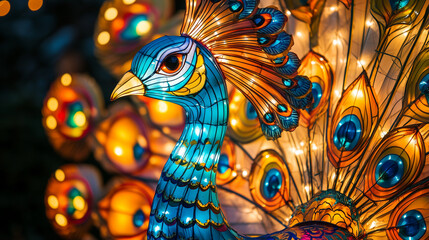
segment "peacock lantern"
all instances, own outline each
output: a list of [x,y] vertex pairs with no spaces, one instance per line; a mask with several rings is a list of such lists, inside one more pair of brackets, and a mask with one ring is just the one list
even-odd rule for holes
[[[134,57],[131,68],[118,83],[111,96],[111,101],[129,95],[140,95],[177,104],[185,110],[186,122],[183,132],[164,167],[156,189],[151,209],[147,234],[148,239],[407,239],[428,239],[429,193],[428,161],[429,112],[428,101],[429,95],[428,20],[427,3],[420,1],[374,1],[370,8],[379,25],[380,41],[374,59],[366,67],[361,61],[361,73],[347,71],[347,75],[354,75],[354,81],[347,78],[335,80],[326,58],[313,51],[309,51],[304,64],[319,66],[309,78],[298,74],[301,62],[297,55],[290,51],[294,39],[283,30],[288,17],[275,7],[259,7],[259,0],[186,0],[187,7],[180,36],[163,36],[144,46]],[[307,156],[284,159],[274,150],[263,150],[253,161],[249,178],[250,192],[255,203],[269,213],[280,206],[286,206],[292,213],[285,222],[283,230],[261,236],[245,235],[237,231],[228,223],[219,201],[216,175],[225,173],[228,167],[221,152],[228,124],[234,128],[238,120],[229,121],[228,114],[239,114],[244,105],[250,126],[255,135],[260,134],[253,124],[257,121],[265,138],[281,145],[283,139],[303,139],[301,146],[308,145],[308,153],[296,150],[297,155]],[[395,81],[376,73],[390,60],[390,69],[397,77]],[[390,43],[401,40],[408,44],[393,55]],[[405,40],[399,39],[395,31],[407,27]],[[323,152],[316,155],[314,142],[323,142]],[[340,98],[333,98],[331,89],[341,89]],[[227,83],[234,87],[232,100],[228,95]],[[304,130],[294,131],[300,123],[300,115],[306,115],[301,122]],[[350,53],[346,66],[354,63]],[[244,135],[250,131],[242,127],[241,131]]]

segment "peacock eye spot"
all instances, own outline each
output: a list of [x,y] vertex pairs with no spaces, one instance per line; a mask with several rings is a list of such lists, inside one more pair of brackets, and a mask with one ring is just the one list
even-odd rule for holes
[[402,239],[407,240],[415,240],[422,239],[426,231],[426,224],[425,220],[423,216],[419,211],[415,210],[410,210],[401,216],[398,223],[397,227],[399,230],[399,235]]
[[179,59],[177,55],[169,55],[163,62],[163,66],[168,69],[168,70],[173,71],[177,70],[179,67],[180,63]]

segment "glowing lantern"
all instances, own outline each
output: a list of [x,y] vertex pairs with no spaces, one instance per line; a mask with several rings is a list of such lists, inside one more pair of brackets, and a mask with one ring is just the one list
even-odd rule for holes
[[[139,50],[142,46],[150,41],[154,35],[170,16],[172,11],[172,4],[167,0],[153,0],[149,1],[141,0],[111,0],[105,2],[100,10],[94,37],[97,55],[103,64],[115,74],[121,75],[130,68],[132,58],[135,52]],[[171,33],[175,34],[178,33],[178,27],[174,27]],[[181,26],[179,22],[173,25]],[[162,32],[167,33],[164,29]]]
[[133,99],[138,99],[137,101],[146,105],[149,115],[148,116],[152,123],[162,128],[163,127],[169,128],[169,129],[174,131],[181,132],[183,129],[185,122],[185,116],[183,108],[173,103],[145,97],[139,97]]
[[110,112],[109,117],[98,126],[95,135],[97,142],[96,156],[105,166],[108,169],[125,173],[135,173],[142,169],[146,164],[150,156],[149,143],[146,131],[141,117],[133,110],[131,106],[124,104],[116,104],[108,111]]
[[127,239],[145,239],[147,230],[149,223],[149,218],[154,192],[151,188],[139,181],[122,179],[111,189],[106,197],[99,202],[98,209],[101,217],[104,221],[109,233],[113,238],[118,240]]
[[90,151],[87,141],[88,135],[92,131],[94,123],[99,117],[101,111],[104,107],[101,91],[96,84],[93,79],[85,75],[82,75],[65,73],[53,83],[45,99],[42,111],[43,117],[43,124],[50,140],[55,149],[64,157],[76,160],[80,160],[86,157]]
[[87,230],[91,225],[91,214],[93,210],[95,201],[100,196],[101,178],[97,169],[88,165],[65,165],[55,171],[52,177],[49,179],[45,195],[46,215],[51,222],[58,234],[66,238],[75,239],[80,238]]
[[222,146],[221,153],[218,164],[217,171],[216,180],[217,184],[222,185],[227,183],[234,179],[237,175],[236,170],[236,157],[234,145],[232,141],[227,137],[226,137]]
[[262,132],[260,128],[260,123],[256,112],[254,108],[248,100],[237,90],[233,89],[230,94],[229,99],[230,103],[229,107],[230,115],[229,122],[230,128],[228,129],[230,134],[231,138],[240,142],[245,143],[253,141],[261,137],[262,136]]

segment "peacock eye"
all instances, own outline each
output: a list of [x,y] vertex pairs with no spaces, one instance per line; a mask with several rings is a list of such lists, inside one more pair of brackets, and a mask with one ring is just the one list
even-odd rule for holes
[[165,72],[166,73],[174,73],[178,70],[179,70],[182,64],[183,56],[182,54],[173,54],[168,56],[163,60],[163,61],[161,65],[161,70]]

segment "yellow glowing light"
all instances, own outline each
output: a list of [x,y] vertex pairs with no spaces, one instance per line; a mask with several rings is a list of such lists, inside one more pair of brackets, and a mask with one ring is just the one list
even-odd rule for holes
[[356,97],[360,98],[363,97],[363,92],[360,90],[354,89],[352,92],[352,94]]
[[337,97],[340,97],[341,95],[339,91],[337,90],[334,91],[334,92]]
[[8,1],[4,0],[5,1],[0,1],[0,16],[4,16],[8,14],[10,10],[10,3]]
[[80,211],[84,209],[85,205],[85,201],[83,197],[81,196],[76,196],[73,200],[73,206],[75,209]]
[[168,107],[167,103],[166,103],[163,101],[158,101],[158,111],[162,113],[164,113],[168,111]]
[[115,19],[116,18],[118,14],[118,10],[115,8],[113,7],[109,7],[111,8],[108,8],[105,12],[104,16],[106,20],[110,21]]
[[313,143],[312,145],[312,149],[315,150],[317,150],[318,149],[316,144]]
[[231,119],[231,125],[234,126],[237,124],[237,120],[235,119]]
[[287,17],[288,16],[292,15],[291,14],[291,13],[288,9],[286,12]]
[[304,188],[307,193],[309,193],[310,189],[310,186],[308,185],[307,184]]
[[43,0],[29,0],[28,2],[28,6],[30,10],[35,11],[39,10],[42,6],[43,4]]
[[299,149],[298,149],[296,150],[295,151],[295,155],[300,155],[304,153],[303,150]]
[[100,45],[106,45],[110,40],[110,36],[109,32],[105,31],[101,32],[100,32],[98,36],[97,40]]
[[123,3],[127,5],[133,4],[136,0],[123,0]]
[[236,177],[237,176],[237,172],[235,171],[233,171],[232,174],[233,177]]
[[358,60],[357,62],[360,68],[361,67],[362,67],[366,64],[365,61],[361,60]]
[[50,111],[56,111],[58,107],[58,102],[56,98],[52,97],[50,98],[49,98],[47,102],[47,106]]
[[302,141],[300,143],[301,146],[304,146],[305,143]]
[[165,134],[170,134],[171,132],[169,127],[163,127],[162,130]]
[[337,10],[337,7],[333,6],[329,8],[331,9],[330,10],[333,12]]
[[50,129],[52,130],[56,128],[57,127],[57,123],[56,119],[52,116],[48,116],[46,119],[46,126]]
[[245,170],[242,171],[242,176],[245,177],[248,175],[248,172]]
[[376,221],[373,221],[370,226],[369,228],[372,229],[375,227],[376,227],[377,223]]
[[57,181],[61,182],[65,180],[65,174],[63,170],[59,169],[58,168],[55,172],[55,177]]
[[69,86],[71,84],[72,80],[72,78],[70,74],[68,73],[66,73],[62,75],[61,78],[61,84],[64,86]]
[[388,133],[386,131],[382,131],[380,134],[382,138]]
[[68,223],[67,219],[64,215],[60,214],[56,214],[55,216],[55,220],[56,222],[59,226],[63,227],[67,226]]
[[369,20],[367,20],[366,23],[367,26],[369,27],[373,25],[373,22]]
[[84,126],[86,122],[86,118],[85,114],[81,111],[78,111],[74,114],[73,119],[73,120],[78,127],[80,127]]
[[119,146],[118,146],[114,148],[114,152],[117,156],[121,156],[123,153],[123,149]]
[[146,34],[147,33],[151,30],[152,24],[148,21],[142,20],[144,21],[141,21],[137,24],[136,29],[137,34],[141,36],[142,35]]
[[333,40],[333,45],[335,45],[339,44],[339,41],[336,39]]
[[297,32],[297,36],[300,37],[302,37],[302,33],[301,32]]
[[57,209],[59,205],[59,203],[57,197],[53,195],[50,195],[49,197],[48,195],[47,202],[50,208],[55,209]]

